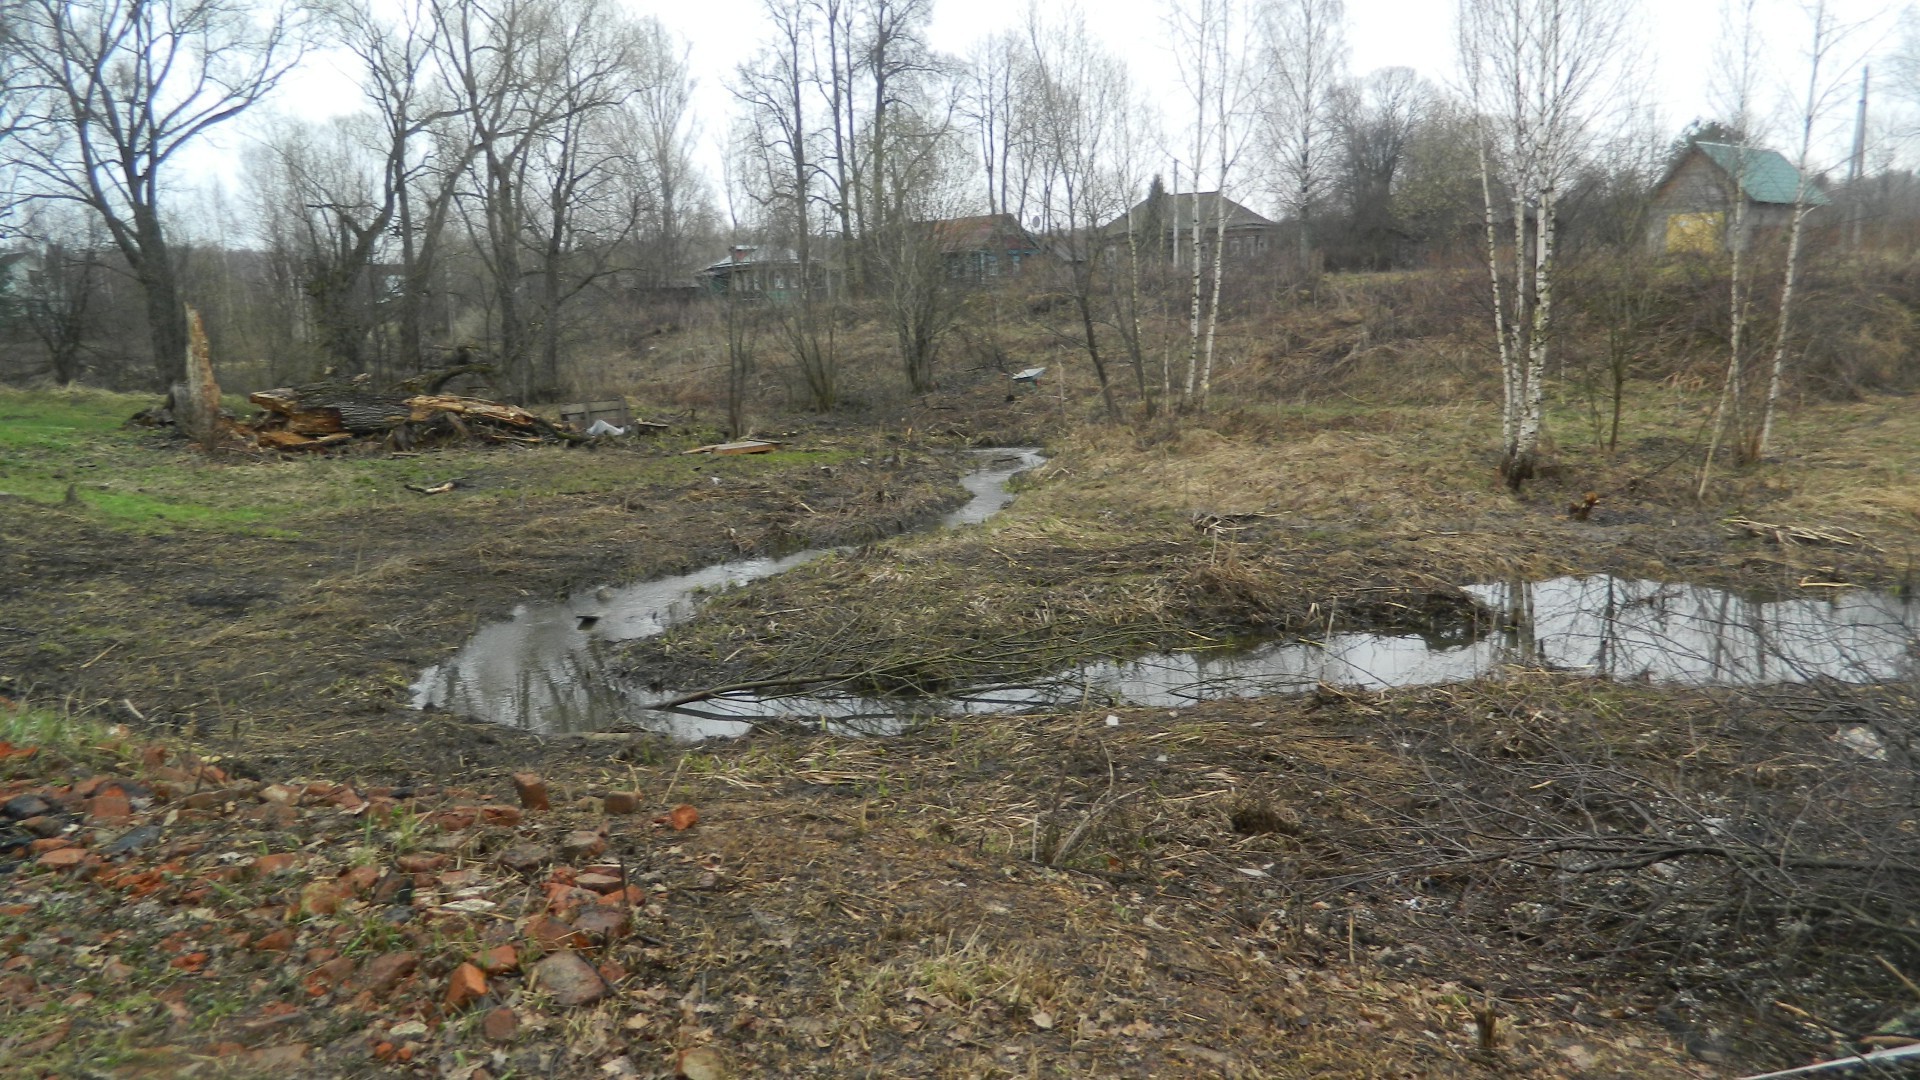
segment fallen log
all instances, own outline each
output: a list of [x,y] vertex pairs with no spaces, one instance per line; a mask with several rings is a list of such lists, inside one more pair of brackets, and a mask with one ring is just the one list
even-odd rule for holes
[[532,443],[548,441],[579,442],[584,438],[520,407],[484,399],[436,394],[403,395],[370,391],[355,383],[334,380],[256,392],[248,399],[270,415],[253,427],[257,442],[279,449],[315,449],[313,445],[286,436],[328,437],[328,445],[356,436],[382,436],[396,449],[407,450],[423,442],[478,439]]
[[348,382],[332,380],[307,385],[266,390],[248,395],[252,403],[284,419],[278,426],[298,434],[321,435],[340,433],[365,434],[387,431],[411,418],[412,412],[404,396],[373,393]]

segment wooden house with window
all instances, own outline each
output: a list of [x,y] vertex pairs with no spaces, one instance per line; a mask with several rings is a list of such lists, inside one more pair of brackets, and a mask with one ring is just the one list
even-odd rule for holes
[[1040,245],[1012,214],[1003,213],[938,220],[929,224],[947,280],[962,284],[979,285],[1017,275],[1041,254]]
[[1098,228],[1100,244],[1110,259],[1125,254],[1131,233],[1134,247],[1144,259],[1157,258],[1189,266],[1194,244],[1194,224],[1197,211],[1200,229],[1200,253],[1204,264],[1212,262],[1214,245],[1220,238],[1221,215],[1225,214],[1224,261],[1230,264],[1263,259],[1278,245],[1280,225],[1216,191],[1197,193],[1172,193],[1139,202],[1128,211]]
[[[1713,252],[1747,248],[1755,237],[1790,226],[1796,201],[1803,193],[1809,207],[1829,206],[1831,200],[1778,152],[1758,147],[1702,141],[1693,143],[1670,169],[1652,195],[1645,238],[1648,247],[1655,252]],[[1740,235],[1733,235],[1736,217],[1740,222]]]

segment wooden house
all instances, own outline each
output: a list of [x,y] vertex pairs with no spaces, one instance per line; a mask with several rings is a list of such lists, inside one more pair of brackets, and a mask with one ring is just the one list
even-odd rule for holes
[[1197,193],[1175,193],[1142,201],[1098,229],[1100,245],[1111,258],[1125,253],[1131,231],[1134,245],[1144,258],[1156,256],[1184,265],[1191,257],[1196,209],[1199,217],[1201,258],[1210,263],[1213,247],[1220,235],[1221,214],[1225,215],[1225,260],[1231,264],[1264,257],[1278,245],[1280,225],[1218,192]]
[[[1756,236],[1791,225],[1796,200],[1803,196],[1810,207],[1827,206],[1831,200],[1778,152],[1758,147],[1704,141],[1693,143],[1656,187],[1651,202],[1645,237],[1648,247],[1655,252],[1706,252],[1748,248]],[[1740,218],[1740,235],[1732,235],[1736,217]],[[1744,210],[1736,216],[1737,199],[1744,200]]]
[[977,285],[1018,274],[1042,253],[1040,245],[1012,214],[1003,213],[933,221],[930,226],[947,279],[958,283]]

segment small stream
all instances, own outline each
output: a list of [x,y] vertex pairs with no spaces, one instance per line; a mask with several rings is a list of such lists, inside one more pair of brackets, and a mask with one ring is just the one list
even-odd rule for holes
[[[840,549],[818,548],[778,557],[760,557],[721,563],[688,573],[630,585],[582,591],[562,601],[519,605],[508,620],[484,626],[448,661],[427,668],[411,687],[413,708],[444,708],[514,727],[545,733],[596,731],[628,727],[659,730],[684,739],[744,735],[749,723],[659,712],[647,704],[669,699],[673,693],[644,693],[627,686],[608,668],[605,644],[655,636],[695,614],[702,596],[782,573]],[[971,498],[928,528],[951,528],[979,524],[1001,510],[1014,498],[1009,481],[1046,460],[1035,447],[972,451],[982,462],[960,479]]]
[[[1664,684],[1743,686],[1828,679],[1855,683],[1920,678],[1920,601],[1867,590],[1839,589],[1832,596],[1763,601],[1708,587],[1591,575],[1465,587],[1484,609],[1480,617],[1419,634],[1336,632],[1317,640],[1289,639],[1097,662],[1025,685],[973,687],[942,699],[871,699],[840,695],[728,695],[665,711],[656,707],[682,691],[633,687],[608,669],[603,645],[658,634],[695,614],[701,595],[780,573],[830,553],[814,548],[783,557],[740,560],[636,585],[583,592],[560,602],[522,605],[509,620],[484,627],[448,662],[427,669],[413,687],[415,708],[440,707],[543,733],[639,729],[688,740],[745,735],[757,722],[791,718],[833,733],[892,734],[932,717],[1094,705],[1128,705],[1174,708],[1202,701],[1304,692],[1321,683],[1371,689],[1462,683],[1517,663]],[[932,527],[960,527],[985,521],[1011,501],[1010,478],[1044,461],[1034,449],[983,451],[989,461],[962,479],[973,498]]]

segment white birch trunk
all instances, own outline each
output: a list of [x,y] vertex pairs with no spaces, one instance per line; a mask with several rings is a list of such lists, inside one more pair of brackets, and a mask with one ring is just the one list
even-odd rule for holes
[[1704,498],[1718,450],[1730,421],[1739,430],[1738,418],[1744,394],[1743,350],[1748,308],[1745,275],[1745,228],[1747,201],[1744,190],[1745,146],[1736,147],[1736,181],[1732,197],[1731,230],[1728,235],[1730,254],[1729,361],[1722,392],[1715,413],[1714,423],[1695,498]]
[[[1200,326],[1202,295],[1202,264],[1200,255],[1201,221],[1199,192],[1194,191],[1191,201],[1192,230],[1191,259],[1192,263],[1190,317],[1190,340],[1184,400],[1191,406],[1196,396],[1201,332]],[[1198,168],[1195,172],[1196,188]]]
[[1534,286],[1525,381],[1525,402],[1518,435],[1518,453],[1516,461],[1523,475],[1531,475],[1543,427],[1545,374],[1551,345],[1552,274],[1555,236],[1554,217],[1554,190],[1548,187],[1541,190],[1536,219],[1536,245],[1534,255]]
[[1797,267],[1802,243],[1804,222],[1811,208],[1805,197],[1806,184],[1803,178],[1800,185],[1800,196],[1797,200],[1790,230],[1786,266],[1768,388],[1763,407],[1761,424],[1752,456],[1757,460],[1765,456],[1770,445],[1778,397],[1781,389],[1789,337],[1792,308],[1797,282]]
[[1224,208],[1224,179],[1225,169],[1223,161],[1222,186],[1216,231],[1216,241],[1213,262],[1213,274],[1212,293],[1207,323],[1204,360],[1200,391],[1200,406],[1205,408],[1210,391],[1215,337],[1222,284],[1225,223],[1226,214]]
[[1487,250],[1487,264],[1489,269],[1495,333],[1504,389],[1502,404],[1502,447],[1510,451],[1515,442],[1517,427],[1514,407],[1516,402],[1515,367],[1509,350],[1500,277],[1497,232],[1489,168],[1485,146],[1482,140],[1479,157]]

